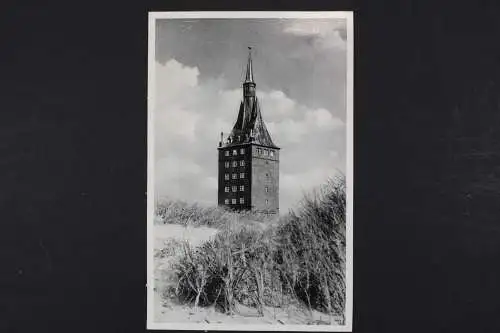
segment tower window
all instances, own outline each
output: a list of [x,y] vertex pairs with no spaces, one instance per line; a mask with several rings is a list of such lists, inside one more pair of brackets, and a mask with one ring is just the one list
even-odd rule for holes
[[237,192],[237,186],[232,186],[232,190],[233,192]]
[[233,167],[237,167],[237,161],[233,161],[232,165]]
[[265,187],[265,192],[269,192],[268,189],[268,187]]
[[240,161],[240,166],[245,166],[245,161],[243,160]]
[[229,187],[225,187],[225,192],[229,192]]
[[225,168],[229,168],[229,164],[230,165],[228,161],[226,161],[225,164]]
[[232,204],[236,204],[236,200],[234,197],[232,200]]
[[240,191],[244,191],[244,185],[240,185]]
[[240,173],[240,178],[243,179],[245,174],[244,173]]
[[224,202],[226,203],[224,204],[229,204],[229,199],[226,198]]
[[242,196],[240,199],[240,204],[244,204],[244,199]]
[[233,154],[234,156],[237,155],[237,150],[233,150]]
[[226,179],[224,180],[229,180],[229,174],[226,173],[224,177]]
[[237,174],[235,173],[232,174],[232,179],[237,179]]
[[245,149],[243,148],[240,149],[240,154],[243,155],[244,155],[245,151]]
[[226,150],[225,152],[225,156],[229,156],[229,151]]

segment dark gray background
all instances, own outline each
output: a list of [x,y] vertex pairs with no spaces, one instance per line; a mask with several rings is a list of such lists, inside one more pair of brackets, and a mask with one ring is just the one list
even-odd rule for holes
[[[279,3],[280,9],[356,9],[355,126],[355,184],[354,332],[496,332],[500,331],[499,211],[499,109],[500,59],[498,9],[493,1],[400,1],[343,3],[333,8],[330,2],[307,1],[307,8],[287,2]],[[121,2],[90,5],[63,4],[56,6],[18,4],[1,11],[0,30],[2,45],[0,56],[1,111],[0,234],[0,323],[2,332],[139,332],[145,330],[145,271],[146,111],[147,18],[145,5]],[[268,3],[254,1],[241,8],[261,9]],[[232,8],[233,2],[211,4],[211,9]],[[188,7],[183,9],[202,9],[209,5]],[[167,8],[149,5],[156,10]]]

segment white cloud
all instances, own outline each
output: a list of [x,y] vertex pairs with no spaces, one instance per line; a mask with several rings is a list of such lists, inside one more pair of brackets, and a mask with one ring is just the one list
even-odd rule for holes
[[168,102],[176,101],[181,97],[186,96],[183,92],[187,89],[198,86],[198,81],[199,71],[197,67],[189,67],[185,66],[174,59],[171,59],[163,65],[156,62],[156,84],[155,86],[157,90],[156,95],[156,106],[159,107]]
[[297,103],[284,94],[282,91],[274,90],[268,93],[264,92],[260,92],[258,95],[260,101],[263,107],[266,111],[266,118],[273,119],[283,119],[283,117],[290,116],[293,112],[295,107],[297,107]]
[[162,139],[166,133],[172,137],[177,136],[190,142],[195,142],[195,131],[197,122],[200,117],[195,113],[176,107],[169,108],[167,112],[158,113],[155,118],[156,128],[157,138]]
[[323,49],[338,48],[343,49],[346,47],[346,43],[342,38],[339,30],[345,28],[345,22],[339,20],[295,19],[295,20],[286,21],[283,32],[299,36],[310,36],[315,38],[315,45]]
[[160,177],[159,180],[169,180],[187,176],[190,177],[198,175],[202,172],[202,168],[199,165],[184,157],[180,157],[173,153],[167,157],[158,160],[156,164],[156,169],[160,171],[156,176]]
[[311,128],[315,126],[323,130],[332,130],[344,126],[344,122],[338,118],[333,116],[330,112],[325,109],[320,108],[320,109],[306,111],[305,115],[305,119],[306,123],[310,124]]

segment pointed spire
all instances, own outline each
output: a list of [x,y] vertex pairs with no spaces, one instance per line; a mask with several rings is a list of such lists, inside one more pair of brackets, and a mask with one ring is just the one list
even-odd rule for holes
[[247,65],[246,71],[245,82],[254,82],[253,77],[252,60],[251,56],[251,52],[252,48],[250,47],[248,47],[249,53]]

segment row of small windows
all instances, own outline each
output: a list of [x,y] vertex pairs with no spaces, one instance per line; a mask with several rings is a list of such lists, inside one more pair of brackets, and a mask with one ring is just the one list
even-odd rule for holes
[[[233,161],[232,163],[232,167],[236,167],[238,166],[238,162],[237,161]],[[240,160],[239,163],[240,166],[245,166],[245,162],[244,160]],[[225,168],[229,168],[230,167],[230,163],[231,162],[227,161],[225,163]]]
[[[237,199],[233,198],[232,200],[231,198],[231,204],[235,204],[237,203]],[[244,199],[242,196],[239,200],[240,205],[241,204],[244,204]],[[225,199],[225,204],[229,204],[230,200],[229,199]]]
[[[233,192],[237,192],[238,186],[233,186],[231,187],[232,191]],[[244,191],[245,190],[244,185],[240,185],[239,188],[240,191]],[[225,187],[225,191],[226,193],[230,192],[230,187],[228,186]]]
[[268,156],[268,155],[272,157],[274,156],[274,150],[264,149],[260,148],[256,148],[257,154],[260,155]]
[[[232,198],[234,199],[231,199],[231,204],[235,204],[237,203],[237,199],[236,198]],[[241,204],[245,204],[243,203],[245,202],[243,197],[242,196],[239,200],[240,205]],[[230,201],[227,197],[225,200],[225,204],[229,204],[230,202]],[[267,206],[269,203],[269,202],[266,198],[265,202]]]
[[[237,186],[233,186],[231,187],[232,191],[233,192],[237,192],[238,187]],[[244,191],[245,190],[244,185],[240,185],[239,188],[240,191]],[[230,192],[230,187],[228,186],[225,187],[225,191],[226,193]],[[269,189],[266,185],[265,190],[266,193],[270,192],[269,191]]]
[[[237,179],[238,174],[237,173],[233,173],[232,175],[232,179]],[[245,178],[245,173],[240,173],[239,176],[240,180],[241,179]],[[228,179],[230,178],[228,173],[227,172],[224,176],[225,181],[226,180],[230,180]]]
[[[225,180],[229,180],[230,177],[228,173],[225,173],[224,178]],[[245,173],[240,173],[239,176],[240,180],[241,179],[245,178]],[[237,179],[238,177],[237,178],[237,173],[233,173],[232,175],[232,179]],[[268,178],[271,176],[269,175],[271,174],[267,173],[264,175]]]
[[[232,155],[234,156],[238,155],[238,151],[239,150],[235,149],[232,151]],[[245,149],[243,148],[240,149],[240,154],[243,155],[245,154]],[[230,156],[230,151],[228,150],[225,151],[225,156]]]

